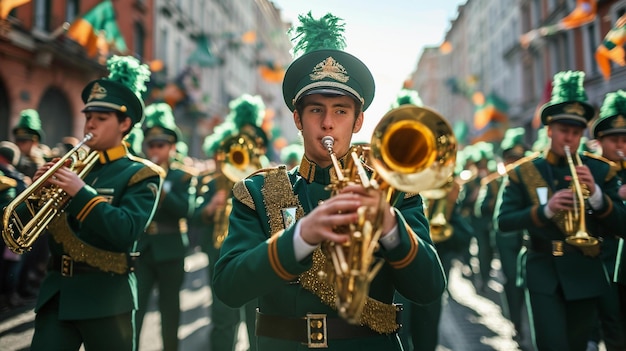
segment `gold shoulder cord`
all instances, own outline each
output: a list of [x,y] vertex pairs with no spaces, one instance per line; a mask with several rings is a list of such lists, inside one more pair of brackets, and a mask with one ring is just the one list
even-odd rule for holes
[[[283,224],[281,212],[282,208],[297,206],[296,219],[303,218],[304,211],[297,197],[294,193],[285,168],[280,168],[266,174],[262,192],[270,223],[271,233],[277,233],[283,229]],[[325,257],[319,247],[313,252],[313,264],[311,268],[299,276],[299,280],[302,287],[319,297],[323,303],[335,309],[336,293],[334,287],[318,277],[318,272],[326,266]],[[386,304],[368,297],[361,319],[361,324],[366,325],[373,330],[382,334],[389,334],[395,332],[399,327],[396,321],[396,307],[390,304]],[[288,197],[284,194],[293,194]]]

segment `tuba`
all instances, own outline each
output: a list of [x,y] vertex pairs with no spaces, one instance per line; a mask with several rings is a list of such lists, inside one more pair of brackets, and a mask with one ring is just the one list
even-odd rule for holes
[[449,195],[455,186],[458,187],[458,186],[451,177],[444,185],[437,189],[425,190],[419,193],[424,197],[428,204],[426,207],[427,209],[427,218],[429,218],[430,230],[430,236],[433,243],[441,243],[451,238],[454,232],[454,229],[447,219],[450,216],[454,206],[454,202],[450,203]]
[[[375,128],[368,150],[369,154],[367,158],[373,169],[373,174],[370,179],[362,163],[364,155],[359,155],[359,148],[353,147],[350,151],[346,166],[342,169],[333,150],[334,139],[329,136],[323,138],[322,143],[329,153],[337,178],[330,186],[332,196],[348,184],[360,184],[365,187],[381,189],[386,196],[380,200],[395,203],[397,192],[417,193],[423,190],[437,188],[447,182],[455,167],[456,151],[456,139],[448,122],[441,116],[430,109],[409,105],[404,105],[387,112]],[[369,294],[369,286],[384,263],[381,259],[374,256],[378,246],[378,240],[382,234],[382,213],[366,208],[359,208],[357,212],[359,217],[357,224],[353,224],[346,228],[335,228],[336,232],[349,233],[350,239],[344,244],[326,242],[320,247],[326,258],[326,267],[318,274],[336,288],[336,305],[339,315],[350,323],[359,324],[363,310]]]
[[[70,199],[67,193],[55,185],[48,186],[44,185],[57,170],[66,165],[82,179],[86,176],[98,160],[98,153],[94,151],[89,152],[82,146],[93,137],[89,132],[81,141],[62,157],[49,169],[20,194],[4,209],[2,237],[7,247],[16,254],[21,254],[30,250],[35,242],[54,219],[61,215]],[[27,211],[19,211],[17,207],[23,205]]]
[[[257,153],[256,145],[252,138],[246,133],[241,133],[224,140],[221,144],[216,156],[223,177],[216,178],[216,189],[230,191],[235,183],[261,168],[260,162]],[[230,213],[232,209],[232,200],[229,196],[225,205],[217,209],[213,216],[214,229],[213,232],[213,244],[216,249],[220,248],[228,233],[228,221]]]
[[[580,184],[571,152],[570,147],[566,145],[564,148],[565,153],[572,178],[572,190],[574,193],[574,209],[565,213],[565,228],[567,236],[566,241],[568,244],[579,247],[587,247],[596,246],[599,240],[587,233],[585,218],[585,190],[588,195],[588,189],[584,188]],[[580,166],[582,163],[577,153],[576,156],[577,162]]]

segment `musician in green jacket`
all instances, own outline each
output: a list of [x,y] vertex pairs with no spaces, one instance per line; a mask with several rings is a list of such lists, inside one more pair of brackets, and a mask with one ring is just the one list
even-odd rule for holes
[[[531,317],[531,330],[538,350],[585,350],[593,327],[598,300],[607,290],[610,282],[606,274],[597,237],[603,234],[599,227],[614,228],[622,226],[625,213],[624,205],[617,195],[619,183],[614,171],[605,160],[593,155],[579,155],[577,151],[585,128],[594,115],[594,109],[587,102],[586,94],[583,87],[584,73],[576,71],[558,72],[554,77],[552,99],[541,108],[541,117],[551,141],[550,149],[544,156],[522,163],[509,172],[497,218],[499,229],[506,232],[526,229],[530,236],[528,252],[525,266],[527,291]],[[584,216],[575,218],[575,212]],[[579,190],[573,192],[570,185]],[[586,234],[578,235],[579,229]],[[582,198],[582,202],[573,201]]]
[[[614,282],[601,301],[599,309],[599,317],[601,329],[601,336],[608,350],[626,350],[626,291],[625,287],[626,279],[624,269],[625,256],[623,251],[624,239],[618,238],[626,236],[626,230],[623,225],[618,227],[603,227],[604,239],[602,243],[602,254],[608,274],[614,278]],[[593,124],[591,129],[593,137],[599,142],[602,150],[602,156],[615,163],[618,178],[623,185],[626,180],[626,130],[626,92],[621,90],[607,94],[600,109],[599,117]],[[623,201],[626,197],[622,197]]]
[[[401,194],[399,201],[393,207],[382,196],[382,191],[373,188],[367,189],[358,184],[346,186],[333,197],[328,186],[337,176],[328,148],[320,142],[327,136],[333,137],[332,153],[337,156],[341,165],[346,165],[352,134],[359,131],[364,121],[364,113],[374,97],[374,81],[369,69],[357,58],[343,51],[343,44],[333,47],[314,45],[307,28],[330,28],[333,34],[344,27],[339,19],[329,14],[318,20],[309,15],[299,17],[302,26],[295,29],[295,34],[309,41],[296,43],[296,53],[306,47],[305,53],[293,62],[287,70],[283,84],[284,101],[292,111],[296,127],[301,131],[305,150],[300,165],[289,171],[284,167],[265,169],[235,184],[233,202],[228,235],[222,246],[213,281],[214,291],[221,300],[233,307],[238,307],[254,299],[259,299],[256,329],[258,350],[300,350],[309,347],[328,346],[328,350],[402,350],[398,335],[397,307],[392,304],[395,290],[414,303],[428,304],[439,299],[445,288],[445,277],[429,236],[428,223],[424,215],[421,197],[416,194]],[[335,228],[357,223],[360,207],[374,211],[381,216],[379,248],[373,255],[382,262],[382,267],[369,286],[369,294],[364,288],[356,288],[356,298],[363,296],[366,300],[365,309],[355,325],[339,317],[336,304],[337,287],[319,273],[333,274],[326,257],[319,245],[341,244],[350,239],[350,234],[337,232]]]
[[138,244],[139,258],[137,262],[138,298],[139,308],[136,316],[137,338],[138,346],[144,317],[154,288],[158,289],[158,308],[161,315],[161,332],[164,350],[178,350],[178,330],[180,318],[180,290],[185,276],[184,263],[189,244],[187,233],[187,222],[193,210],[195,183],[195,172],[174,159],[176,151],[176,144],[183,137],[177,126],[170,106],[165,103],[155,103],[146,107],[144,127],[144,140],[147,158],[165,170],[166,174],[161,191],[156,212],[146,231],[141,235]]
[[[85,350],[135,350],[133,314],[137,308],[137,285],[132,263],[137,240],[150,221],[157,203],[164,173],[161,168],[148,161],[131,156],[123,141],[124,137],[143,117],[143,102],[139,94],[146,88],[144,82],[149,76],[149,69],[131,57],[115,56],[108,60],[109,77],[92,81],[83,89],[82,98],[85,104],[83,111],[86,118],[84,132],[93,136],[86,144],[98,154],[93,167],[83,179],[64,165],[46,182],[64,190],[70,198],[64,212],[49,225],[51,255],[48,274],[42,284],[36,306],[35,330],[30,350],[78,350],[83,346]],[[49,162],[37,171],[35,178],[39,177],[54,164]]]

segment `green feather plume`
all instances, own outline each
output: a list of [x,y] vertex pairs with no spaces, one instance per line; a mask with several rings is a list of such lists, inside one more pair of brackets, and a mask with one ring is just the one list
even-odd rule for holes
[[207,157],[213,157],[219,148],[222,141],[229,137],[237,134],[237,128],[233,122],[226,121],[214,127],[213,133],[207,136],[204,140],[202,148],[204,152]]
[[20,119],[18,123],[17,127],[22,127],[31,129],[39,132],[42,128],[42,124],[39,115],[37,111],[33,109],[26,109],[21,111],[20,115]]
[[229,105],[230,110],[229,114],[226,118],[226,121],[232,122],[236,127],[237,129],[241,129],[245,125],[261,126],[265,115],[265,105],[261,97],[257,95],[253,96],[248,94],[245,94],[230,102]]
[[146,82],[149,81],[151,72],[148,65],[142,63],[137,59],[131,56],[119,56],[115,55],[107,60],[107,67],[110,73],[107,79],[123,84],[135,93],[140,99],[143,92],[147,91]]
[[587,102],[587,96],[583,86],[585,73],[581,71],[564,71],[554,74],[553,87],[551,101],[556,103],[560,102],[573,101]]
[[416,90],[408,89],[401,89],[396,98],[396,100],[391,106],[392,109],[404,105],[412,105],[422,107],[423,103],[420,97],[418,92]]
[[620,114],[626,114],[626,91],[620,90],[606,94],[605,98],[601,107],[600,114],[599,113],[600,118],[604,118],[614,116]]
[[345,25],[341,19],[329,13],[318,19],[313,18],[311,12],[305,15],[299,15],[298,19],[301,25],[297,27],[293,27],[289,30],[288,34],[292,36],[292,42],[294,42],[293,52],[296,57],[315,50],[324,49],[344,50],[346,46],[345,38],[343,36]]

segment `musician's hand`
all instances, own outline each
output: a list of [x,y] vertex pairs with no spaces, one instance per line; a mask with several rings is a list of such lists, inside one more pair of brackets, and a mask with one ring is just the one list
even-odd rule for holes
[[396,226],[397,222],[394,211],[392,210],[390,205],[383,196],[384,196],[383,192],[379,190],[371,188],[365,188],[360,185],[349,185],[342,189],[342,193],[351,193],[359,195],[362,205],[368,208],[372,211],[370,214],[372,219],[376,218],[377,210],[383,215],[383,229],[381,237],[388,233]]
[[626,201],[626,184],[625,184],[619,187],[618,194],[620,198],[624,201]]
[[52,176],[49,180],[50,183],[57,186],[65,191],[69,196],[73,197],[84,187],[85,183],[76,173],[72,171],[67,167],[63,166],[58,169]]
[[574,205],[574,192],[570,189],[561,189],[553,194],[553,195],[549,200],[547,204],[548,208],[554,213],[561,211],[565,211],[572,210]]
[[[37,180],[39,178],[46,172],[55,165],[58,158],[44,164],[44,165],[37,169],[36,173],[34,175],[32,180],[33,182]],[[43,185],[51,185],[49,184],[51,183],[47,182]]]
[[594,194],[596,190],[595,181],[591,172],[587,165],[582,165],[580,166],[576,166],[576,172],[578,176],[579,182],[582,187],[583,183],[590,191],[590,195]]
[[347,233],[337,233],[333,231],[337,227],[346,226],[357,222],[358,216],[356,212],[361,205],[360,196],[356,194],[348,193],[343,193],[332,197],[325,201],[304,217],[300,219],[300,234],[303,240],[311,245],[316,245],[326,241],[330,241],[338,243],[345,243],[349,238]]

